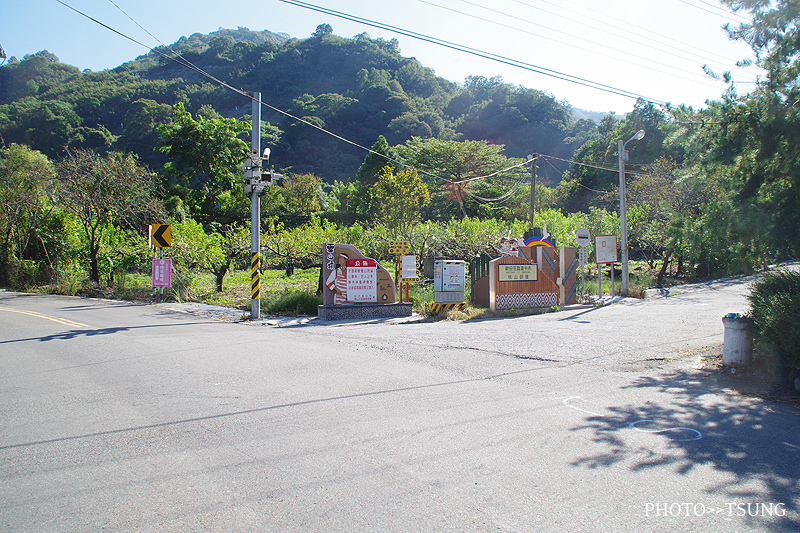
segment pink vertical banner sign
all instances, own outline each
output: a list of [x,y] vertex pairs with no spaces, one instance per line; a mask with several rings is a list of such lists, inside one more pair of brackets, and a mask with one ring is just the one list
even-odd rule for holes
[[171,283],[172,263],[171,259],[153,259],[152,264],[152,287],[170,287]]

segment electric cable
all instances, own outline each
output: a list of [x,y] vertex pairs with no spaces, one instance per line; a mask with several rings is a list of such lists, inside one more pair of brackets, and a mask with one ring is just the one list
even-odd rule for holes
[[[542,154],[539,154],[544,157],[568,163],[591,168],[613,172],[619,172],[618,168],[611,168],[603,166],[599,164],[584,163],[578,161],[560,158],[559,157]],[[626,168],[626,174],[634,175],[639,176],[646,176],[647,174],[643,173],[628,171]]]
[[[176,63],[191,69],[212,80],[221,86],[257,102],[262,105],[274,111],[313,127],[337,139],[366,151],[380,156],[405,168],[414,168],[401,161],[396,160],[378,152],[372,150],[314,124],[304,120],[258,99],[241,89],[236,88],[185,60],[179,55],[166,46],[173,53],[173,57],[164,53],[156,48],[152,48],[121,32],[107,25],[60,0],[55,0],[59,3],[105,28]],[[484,176],[480,176],[458,181],[447,179],[415,168],[420,173],[455,185],[480,179],[485,179],[536,161],[539,157],[550,158],[575,164],[597,168],[603,170],[613,171],[613,169],[540,154],[536,157]],[[475,198],[487,202],[497,202],[508,198],[521,187],[525,178],[524,175],[508,193],[494,199],[485,198],[472,194]],[[463,199],[459,191],[459,187],[454,188],[463,212]],[[152,37],[158,41],[152,34],[146,32]],[[145,31],[143,27],[134,21],[134,22]],[[638,173],[629,172],[634,176]],[[465,187],[464,191],[470,194]]]
[[[580,187],[596,193],[602,195],[606,195],[611,194],[615,191],[604,191],[593,189],[581,183],[577,182],[576,184]],[[564,172],[560,170],[552,164],[553,163],[547,159],[551,156],[544,156],[543,159],[545,162],[557,172],[563,176]],[[610,170],[609,168],[604,170]]]
[[[432,177],[454,184],[488,178],[519,167],[529,163],[529,160],[495,172],[488,175],[469,178],[465,180],[457,181],[448,180],[427,172],[417,169],[417,171],[426,175]],[[118,9],[130,19],[135,24],[163,46],[169,50],[184,62],[198,72],[205,73],[189,61],[184,59],[176,52],[166,45],[131,17],[114,2],[114,0],[108,0]],[[352,144],[371,153],[383,156],[391,162],[402,165],[406,168],[412,168],[402,162],[388,157],[383,154],[378,153],[336,135],[316,125],[310,124],[327,133]],[[260,104],[276,111],[281,112],[290,117],[298,120],[302,120],[288,113],[286,113],[263,102],[259,101]],[[211,78],[224,85],[224,83],[211,76]],[[255,100],[251,95],[247,96]]]
[[[605,45],[561,30],[531,21],[488,7],[466,0],[458,0],[458,1],[535,26],[541,27],[555,33],[564,35],[594,45],[594,48],[583,47],[567,41],[546,37],[542,35],[483,17],[434,3],[429,0],[418,0],[419,2],[464,16],[502,27],[545,39],[551,42],[559,43],[574,48],[605,57],[610,57],[606,53],[599,51],[597,47],[601,47],[646,61],[646,65],[625,59],[615,58],[613,59],[641,68],[683,79],[695,83],[717,88],[719,86],[708,83],[708,76],[694,72],[656,60],[651,57],[646,57],[624,50]],[[674,71],[681,72],[698,78],[694,79],[678,74],[670,74],[648,65],[658,65]]]
[[662,105],[667,103],[666,101],[649,97],[639,94],[544,67],[465,46],[397,27],[304,2],[297,0],[278,0],[282,2],[365,25],[381,29],[409,37],[505,64],[580,85],[629,98],[638,99]]
[[[590,7],[583,6],[581,11],[573,9],[561,4],[547,0],[537,0],[537,3],[543,3],[591,20],[621,31],[627,34],[632,34],[643,39],[647,42],[654,41],[671,48],[675,48],[697,55],[696,50],[688,50],[683,47],[686,43],[664,34],[650,30],[645,33],[638,32],[639,26],[632,24],[620,19],[609,17],[607,12],[593,9]],[[529,8],[543,11],[554,15],[559,16],[536,5],[520,0],[511,0],[511,1]],[[703,51],[724,61],[729,61],[729,58],[710,51]],[[612,19],[614,23],[610,22],[600,21],[598,17]],[[668,44],[668,43],[655,38],[656,37],[669,41],[674,44]],[[592,13],[595,15],[590,17],[586,12]],[[615,23],[625,24],[624,28]]]
[[[630,27],[623,28],[615,24],[601,21],[596,17],[589,17],[584,13],[544,0],[539,0],[543,3],[555,6],[560,10],[567,11],[590,20],[590,22],[582,22],[539,6],[516,0],[511,0],[521,5],[565,20],[573,25],[576,23],[591,29],[599,30],[630,42],[638,46],[644,46],[665,54],[669,54],[690,61],[697,61],[707,64],[721,60],[726,63],[730,61],[730,58],[708,51],[702,51],[709,56],[715,56],[719,59],[701,56],[697,49],[686,49],[683,42],[650,30],[645,36],[637,31],[638,27],[623,20],[618,20]],[[515,18],[531,24],[536,24],[528,20],[502,11],[496,11],[505,16]],[[618,32],[598,28],[598,24],[618,30]],[[464,3],[481,7],[479,4],[466,0],[458,0]],[[653,37],[656,36],[671,41],[676,44],[670,44]],[[735,65],[740,71],[745,71],[746,67]],[[641,38],[641,40],[632,38],[631,34]],[[654,45],[658,44],[666,48]]]
[[[247,97],[272,110],[311,126],[340,140],[366,151],[382,157],[405,168],[413,168],[403,162],[399,161],[360,145],[321,127],[257,99],[245,91],[233,87],[189,62],[154,36],[117,5],[113,0],[108,0],[133,22],[159,43],[173,53],[174,57],[165,54],[155,48],[151,48],[102,23],[74,8],[66,4],[61,0],[55,0],[60,3],[106,28],[111,30],[118,34],[167,58],[189,67],[226,88]],[[536,160],[534,158],[484,176],[479,176],[458,181],[447,179],[420,169],[415,169],[421,174],[450,183],[455,184],[488,178],[524,165]]]
[[[676,0],[679,2],[694,8],[720,17],[727,16],[734,16],[744,20],[746,23],[751,21],[742,16],[737,13],[724,10],[726,14],[719,13],[692,3],[686,0]],[[715,5],[709,3],[702,0],[698,0],[699,2],[714,8],[717,9],[722,9]]]
[[[269,104],[240,89],[236,88],[189,62],[173,51],[174,56],[168,55],[154,47],[149,46],[135,39],[83,12],[67,4],[62,0],[54,0],[71,10],[122,37],[182,66],[189,68],[223,87],[258,103],[276,112],[321,131],[341,141],[373,154],[377,155],[404,168],[413,168],[403,162],[389,157],[325,129],[319,126]],[[415,168],[420,173],[435,179],[450,182],[450,180]]]
[[501,201],[505,200],[509,198],[522,187],[522,185],[526,180],[525,176],[523,176],[516,181],[514,185],[510,188],[508,192],[498,197],[494,198],[486,198],[470,192],[468,188],[463,189],[465,192],[472,197],[487,203],[492,203]]
[[531,159],[504,169],[497,171],[487,175],[464,179],[451,181],[451,183],[455,184],[466,183],[471,181],[483,179],[491,177],[528,164],[536,159]]

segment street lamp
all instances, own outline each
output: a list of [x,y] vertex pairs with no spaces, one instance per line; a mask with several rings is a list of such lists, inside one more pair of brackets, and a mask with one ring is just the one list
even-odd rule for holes
[[645,135],[644,129],[637,131],[626,143],[619,139],[618,144],[620,186],[619,190],[620,196],[621,248],[622,276],[621,294],[628,297],[629,287],[628,243],[627,240],[627,221],[626,192],[625,167],[625,163],[628,159],[628,152],[624,149],[628,143],[634,140],[641,140]]

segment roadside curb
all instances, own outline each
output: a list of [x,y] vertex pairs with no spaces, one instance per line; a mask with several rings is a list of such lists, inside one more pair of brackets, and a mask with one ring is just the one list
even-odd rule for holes
[[195,302],[170,302],[153,304],[154,306],[171,311],[198,316],[249,325],[280,327],[325,326],[339,327],[344,326],[370,324],[399,324],[425,321],[427,317],[414,313],[408,317],[390,317],[370,319],[353,319],[330,321],[320,319],[316,316],[285,317],[281,316],[269,316],[254,320],[251,320],[249,311]]

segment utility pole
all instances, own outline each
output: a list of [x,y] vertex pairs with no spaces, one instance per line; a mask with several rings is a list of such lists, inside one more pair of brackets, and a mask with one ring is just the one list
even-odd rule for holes
[[[251,192],[251,319],[260,319],[260,235],[261,231],[260,224],[260,195],[263,188],[259,189],[254,183]],[[254,92],[252,106],[252,131],[251,146],[252,178],[260,181],[261,175],[260,123],[261,119],[260,92]]]
[[535,151],[533,154],[528,156],[528,158],[531,162],[531,181],[530,196],[529,219],[529,229],[532,236],[534,233],[534,221],[535,209],[536,193],[535,191],[536,187],[537,167],[538,155]]
[[[629,153],[625,150],[625,146],[630,142],[634,140],[641,140],[645,135],[645,130],[638,130],[628,141],[624,142],[620,139],[618,143],[619,175],[620,183],[619,189],[620,201],[621,249],[622,272],[621,295],[627,297],[629,290],[629,266],[628,243],[626,192],[625,163],[629,158]],[[613,282],[612,284],[612,297],[613,295]],[[612,266],[612,276],[613,274],[613,264]]]
[[[261,105],[260,99],[261,92],[254,92],[252,106],[252,134],[250,158],[243,163],[242,168],[245,174],[245,180],[244,193],[251,198],[251,319],[260,319],[260,238],[261,234],[260,219],[260,197],[265,187],[272,185],[274,178],[282,176],[273,172],[269,166],[270,149],[266,148],[262,155],[260,145]],[[266,165],[261,164],[266,159]]]

